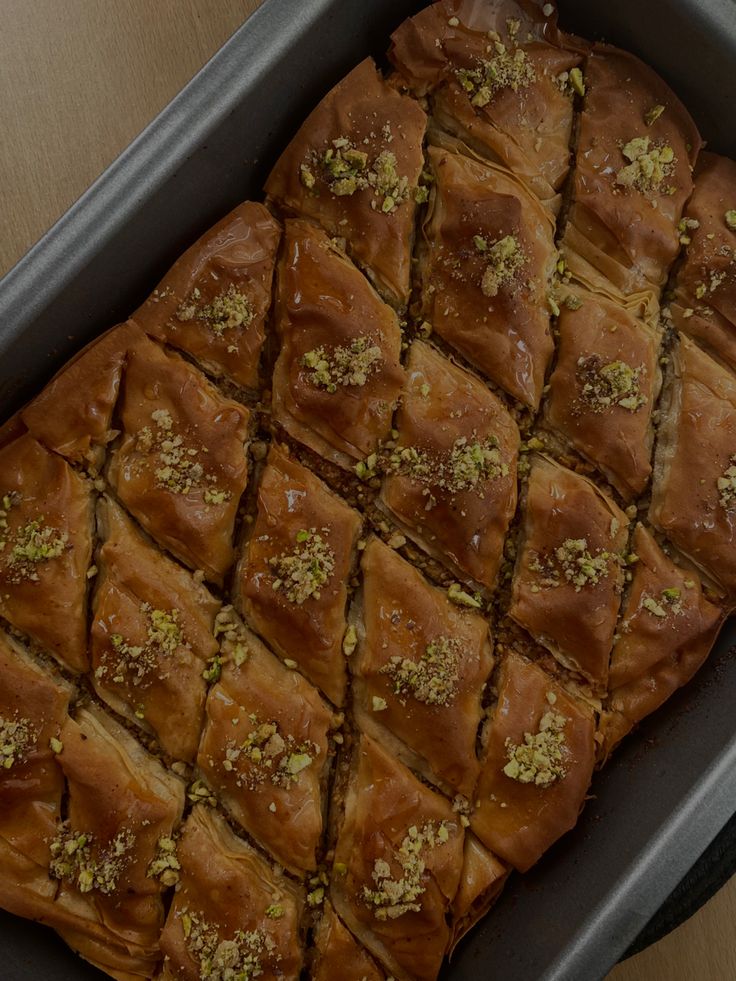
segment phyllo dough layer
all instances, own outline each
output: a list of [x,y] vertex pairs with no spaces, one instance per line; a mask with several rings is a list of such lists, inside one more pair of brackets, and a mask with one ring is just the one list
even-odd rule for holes
[[411,537],[433,557],[447,563],[462,576],[491,589],[495,582],[502,556],[504,540],[517,504],[516,474],[519,440],[518,427],[501,400],[469,372],[463,370],[423,341],[413,342],[407,358],[407,382],[396,421],[397,434],[381,493],[381,501]]
[[516,654],[510,654],[503,662],[497,684],[498,699],[483,733],[484,756],[480,778],[476,792],[477,806],[471,818],[471,827],[480,840],[496,854],[522,872],[530,868],[553,842],[576,823],[591,779],[594,762],[594,721],[592,711],[571,697],[540,668]]
[[265,322],[271,303],[271,287],[280,234],[280,225],[261,203],[247,202],[238,207],[205,234],[178,260],[132,319],[151,335],[191,355],[211,374],[226,377],[241,386],[255,389],[259,381],[259,360],[266,336]]
[[386,976],[366,950],[358,942],[338,917],[330,903],[326,902],[323,914],[316,929],[314,941],[315,949],[315,958],[310,976],[313,981],[332,981],[339,977],[354,978],[363,981],[385,981]]
[[366,59],[343,79],[311,113],[277,163],[265,186],[268,196],[287,210],[319,221],[330,234],[344,238],[351,255],[375,283],[380,292],[394,304],[405,305],[409,295],[411,254],[418,182],[423,165],[422,145],[427,117],[416,101],[397,92],[378,72],[372,59]]
[[393,753],[451,792],[471,797],[478,770],[474,747],[482,713],[481,697],[493,663],[487,622],[476,612],[458,607],[392,550],[375,539],[368,544],[361,560],[363,583],[356,616],[357,649],[352,658],[354,712],[358,727],[389,747]]
[[435,332],[496,384],[522,403],[536,409],[541,397],[546,369],[553,350],[547,289],[556,261],[552,221],[536,199],[511,175],[497,167],[473,160],[467,156],[429,147],[428,155],[434,180],[428,213],[423,226],[424,245],[419,252],[419,272],[423,288],[422,314]]
[[274,418],[290,436],[331,461],[347,468],[373,453],[390,434],[392,417],[405,376],[400,364],[402,335],[396,313],[381,300],[362,274],[326,234],[315,225],[302,219],[286,221],[284,248],[279,270],[277,329],[281,346],[272,381]]

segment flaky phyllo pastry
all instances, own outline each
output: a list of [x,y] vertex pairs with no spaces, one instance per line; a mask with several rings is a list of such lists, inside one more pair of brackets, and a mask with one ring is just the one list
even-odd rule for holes
[[130,317],[83,350],[0,433],[0,906],[53,927],[82,956],[117,979],[432,981],[459,940],[496,901],[510,873],[527,871],[578,820],[597,764],[702,666],[736,595],[736,164],[705,152],[688,112],[655,73],[628,53],[563,34],[551,4],[533,0],[440,0],[397,28],[385,73],[366,59],[311,112],[267,178],[265,203],[244,202],[192,246]]

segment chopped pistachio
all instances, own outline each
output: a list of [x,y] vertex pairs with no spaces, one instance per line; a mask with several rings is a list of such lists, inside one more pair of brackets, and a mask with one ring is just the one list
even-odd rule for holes
[[724,217],[726,225],[730,229],[736,231],[736,209],[732,209],[727,211],[726,212]]
[[179,874],[181,867],[176,852],[176,843],[174,839],[168,836],[163,836],[158,839],[155,858],[150,862],[147,872],[147,877],[156,878],[165,886],[169,887],[175,885],[179,880]]
[[456,639],[445,636],[439,636],[428,644],[418,661],[396,655],[392,656],[388,664],[381,669],[381,673],[389,675],[394,685],[394,692],[402,698],[409,696],[424,704],[446,706],[451,704],[457,694],[460,675],[460,665],[462,650],[460,642]]
[[575,67],[570,70],[569,77],[570,83],[574,91],[581,97],[585,95],[586,89],[583,74],[579,67]]
[[335,393],[339,387],[361,387],[365,385],[369,377],[379,369],[382,362],[382,349],[366,335],[362,335],[347,345],[338,345],[327,353],[324,347],[319,347],[306,353],[301,360],[302,366],[308,369],[307,378],[313,386],[323,389],[329,393]]
[[447,590],[447,595],[449,600],[457,605],[478,609],[482,609],[482,602],[478,594],[472,595],[462,589],[459,583],[452,583]]
[[665,105],[656,104],[645,113],[644,119],[647,126],[652,126],[665,110]]
[[230,284],[227,288],[219,293],[208,304],[198,304],[199,291],[195,290],[196,296],[191,295],[181,304],[176,313],[177,318],[181,323],[196,320],[203,322],[218,336],[222,336],[227,329],[247,326],[253,321],[254,313],[250,299],[236,288],[235,284]]
[[[39,516],[16,530],[12,539],[13,543],[8,561],[11,582],[20,582],[24,580],[39,581],[37,566],[61,556],[67,547],[68,535],[44,524],[44,516]],[[4,541],[3,548],[8,543]]]
[[265,958],[273,956],[276,948],[274,940],[261,929],[250,931],[236,930],[231,939],[223,939],[221,935],[222,928],[206,921],[203,916],[187,909],[175,915],[181,916],[182,928],[188,953],[198,966],[198,977],[207,981],[253,981],[264,974]]
[[51,737],[49,741],[49,745],[52,752],[58,755],[63,751],[63,742],[59,739],[55,737]]
[[385,699],[381,697],[377,696],[372,696],[372,711],[377,712],[383,711],[387,709],[387,703]]
[[541,717],[537,733],[524,732],[522,744],[515,744],[509,737],[506,741],[507,762],[502,771],[508,777],[524,784],[533,783],[537,786],[546,788],[565,776],[565,771],[562,748],[565,743],[564,728],[567,720],[564,716],[549,710]]
[[20,717],[16,715],[13,719],[0,718],[0,769],[10,770],[17,762],[22,762],[38,739],[38,733],[30,719]]
[[736,453],[730,458],[728,466],[724,470],[721,476],[717,478],[717,488],[720,493],[719,500],[721,506],[728,510],[733,510],[736,506]]
[[356,629],[354,625],[350,624],[347,628],[343,640],[342,649],[345,656],[351,656],[354,652],[357,646],[358,637]]
[[[513,235],[507,235],[489,245],[481,236],[475,236],[474,240],[477,250],[482,253],[487,263],[481,281],[481,290],[485,296],[491,298],[497,295],[502,288],[507,287],[515,280],[526,261],[526,256],[517,238]],[[484,248],[478,248],[478,240],[482,240]]]
[[128,853],[132,850],[135,843],[135,836],[130,830],[122,829],[105,845],[98,845],[93,834],[76,832],[66,823],[60,829],[50,844],[51,861],[48,869],[52,877],[73,882],[83,894],[95,890],[107,895],[116,891],[121,876],[129,865]]
[[267,907],[265,911],[265,915],[270,919],[279,919],[283,918],[285,912],[283,906],[276,904],[272,904]]
[[209,683],[213,684],[219,681],[222,673],[222,661],[221,656],[217,655],[208,662],[208,666],[203,670],[202,675],[203,679]]
[[273,585],[274,590],[283,592],[289,602],[300,605],[310,598],[319,600],[322,588],[333,576],[335,565],[335,554],[316,529],[307,529],[307,537],[296,541],[297,546],[293,551],[271,559],[270,564],[276,576]]
[[421,912],[421,898],[426,889],[425,876],[427,851],[446,845],[450,838],[450,827],[444,822],[428,822],[420,828],[413,826],[408,829],[407,833],[392,858],[399,871],[394,875],[391,863],[384,858],[375,859],[372,874],[374,889],[363,885],[362,900],[378,920],[396,919],[409,912]]
[[495,41],[493,56],[487,59],[478,58],[474,68],[457,68],[455,75],[461,87],[467,94],[473,106],[477,108],[483,108],[493,100],[497,93],[505,89],[510,89],[515,92],[536,80],[536,73],[534,65],[522,48],[510,49],[500,41]]
[[619,170],[616,176],[616,184],[645,193],[658,191],[665,179],[673,175],[676,161],[672,147],[667,144],[653,144],[648,136],[634,138],[622,147],[622,155],[630,162]]
[[634,368],[625,362],[619,360],[607,363],[596,354],[586,357],[579,357],[577,364],[576,374],[581,393],[574,403],[574,411],[578,414],[585,410],[600,413],[618,407],[630,412],[636,412],[646,404],[646,398],[641,391],[641,379],[645,371],[643,364]]
[[267,781],[275,786],[288,787],[298,780],[299,774],[310,767],[319,754],[319,746],[309,741],[298,742],[290,733],[283,734],[277,722],[263,722],[255,715],[251,715],[250,720],[253,727],[244,740],[238,742],[231,740],[225,749],[223,763],[231,764],[227,769],[234,773],[237,786],[253,790]]
[[109,636],[113,655],[112,662],[109,666],[112,681],[117,684],[127,683],[136,686],[143,684],[157,666],[161,658],[173,655],[180,647],[186,644],[179,622],[180,613],[175,608],[169,611],[154,609],[147,603],[142,603],[140,609],[146,620],[147,634],[147,641],[145,645],[132,645],[120,634],[114,633]]

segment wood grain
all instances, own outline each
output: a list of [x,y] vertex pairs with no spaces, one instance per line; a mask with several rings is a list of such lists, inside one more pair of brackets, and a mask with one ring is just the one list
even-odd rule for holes
[[[260,3],[255,0],[0,0],[2,15],[0,40],[0,177],[4,207],[4,226],[0,244],[0,274],[13,264],[176,93]],[[736,978],[736,882],[732,881],[698,914],[662,942],[614,969],[608,981],[725,981]]]

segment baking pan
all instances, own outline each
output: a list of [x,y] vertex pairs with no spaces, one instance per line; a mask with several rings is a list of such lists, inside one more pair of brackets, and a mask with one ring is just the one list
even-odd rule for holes
[[[324,92],[369,52],[381,57],[393,27],[424,4],[415,0],[267,0],[259,10],[0,284],[0,416],[7,417],[82,345],[140,304],[176,256],[212,223],[247,196],[259,196],[265,174],[297,126]],[[593,784],[591,798],[575,831],[563,838],[527,876],[514,876],[492,914],[461,945],[443,976],[448,981],[592,981],[605,975],[736,810],[736,656],[736,624],[728,622],[709,661],[696,679],[630,737]],[[591,37],[603,37],[635,52],[659,70],[688,105],[712,148],[736,157],[736,76],[736,5],[730,0],[619,0],[614,4],[561,0],[563,27]],[[47,929],[1,914],[2,979],[56,981],[100,977]]]

